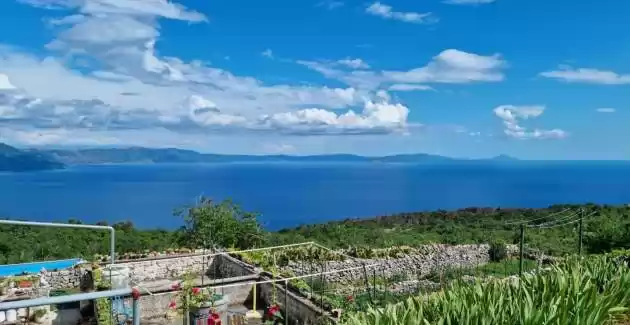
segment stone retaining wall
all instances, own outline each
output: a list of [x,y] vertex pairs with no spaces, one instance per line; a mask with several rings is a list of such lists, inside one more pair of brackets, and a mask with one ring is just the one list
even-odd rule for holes
[[213,262],[213,257],[209,257],[202,255],[189,255],[185,256],[171,257],[139,261],[125,261],[116,263],[129,268],[131,279],[133,283],[140,283],[148,281],[152,281],[166,279],[176,279],[180,278],[187,272],[204,273]]
[[49,271],[45,273],[41,273],[40,276],[42,283],[46,282],[49,288],[54,290],[59,289],[80,288],[83,283],[84,285],[86,281],[92,281],[88,274],[85,270],[78,268],[71,269],[56,271]]
[[[263,283],[258,285],[261,298],[265,301],[266,307],[273,303],[273,287],[275,284],[276,290],[276,302],[281,308],[283,312],[283,316],[288,318],[290,324],[309,325],[322,324],[322,318],[332,320],[332,318],[329,318],[326,313],[309,300],[299,296],[290,291],[286,295],[286,304],[285,301],[285,287],[279,284],[267,283]],[[262,278],[262,280],[269,280],[266,278]]]
[[[367,270],[369,274],[373,273],[375,269],[378,276],[391,276],[401,274],[407,274],[416,276],[421,275],[425,275],[435,270],[453,267],[461,267],[482,265],[489,261],[489,245],[485,244],[473,245],[426,245],[420,250],[424,252],[399,258],[369,259],[350,259],[343,261],[330,261],[326,263],[325,270],[329,271],[353,268],[357,267],[358,269],[329,274],[326,275],[326,281],[338,282],[353,281],[359,280],[363,278],[365,273],[361,266],[376,264],[376,266]],[[290,263],[289,268],[298,275],[304,275],[309,273],[310,267],[304,267],[298,263]],[[322,272],[325,268],[320,266],[315,272]]]

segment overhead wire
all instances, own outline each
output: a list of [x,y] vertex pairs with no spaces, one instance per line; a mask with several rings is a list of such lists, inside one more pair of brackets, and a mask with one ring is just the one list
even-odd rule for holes
[[552,214],[527,220],[521,220],[512,222],[508,222],[503,225],[519,225],[529,223],[536,221],[545,219],[553,217],[571,210],[571,208],[567,208],[561,211],[552,213]]
[[577,219],[562,223],[539,227],[532,227],[530,228],[544,229],[548,229],[552,228],[559,227],[575,223],[590,217],[596,213],[596,211],[594,211],[589,214],[584,216]]
[[582,213],[582,209],[577,211],[572,214],[565,216],[552,220],[535,225],[528,225],[529,228],[549,226],[550,225],[557,224],[568,221],[573,218],[578,217],[579,219],[579,215]]

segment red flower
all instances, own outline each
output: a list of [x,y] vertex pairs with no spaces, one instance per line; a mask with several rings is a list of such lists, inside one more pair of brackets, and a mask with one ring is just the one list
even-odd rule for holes
[[353,296],[350,295],[346,297],[347,302],[353,302],[354,300]]
[[181,288],[181,284],[177,282],[178,283],[175,283],[171,285],[171,289],[176,290],[180,290]]
[[207,325],[221,325],[221,321],[220,316],[218,313],[212,313],[209,317],[207,321]]
[[175,301],[171,301],[168,306],[171,310],[172,309],[176,308],[176,303]]
[[201,291],[201,289],[199,288],[192,288],[192,292],[194,295],[198,295]]
[[278,305],[273,305],[269,307],[267,311],[267,315],[272,318],[280,311],[280,306]]

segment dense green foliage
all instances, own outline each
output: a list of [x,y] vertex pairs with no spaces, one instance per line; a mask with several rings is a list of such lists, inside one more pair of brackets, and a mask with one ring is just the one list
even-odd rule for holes
[[585,259],[571,259],[567,262],[554,266],[553,270],[511,281],[501,280],[472,283],[456,282],[445,290],[426,297],[415,297],[398,304],[390,304],[383,308],[372,308],[350,315],[346,325],[357,325],[386,324],[390,325],[425,324],[517,324],[530,325],[553,324],[562,325],[566,324],[587,325],[610,324],[610,321],[626,313],[630,304],[630,269],[627,264],[618,263],[614,258],[598,256]]
[[[399,245],[413,246],[430,243],[446,243],[450,244],[469,243],[489,243],[496,242],[519,243],[519,226],[507,223],[523,220],[539,219],[532,224],[540,224],[564,216],[568,216],[579,208],[584,208],[586,215],[594,214],[584,220],[584,246],[590,252],[604,252],[616,248],[630,248],[630,206],[587,205],[557,205],[544,209],[469,208],[453,211],[437,211],[410,213],[359,220],[348,220],[315,225],[306,225],[293,229],[281,230],[271,238],[272,243],[277,244],[305,241],[315,241],[329,247],[344,248],[350,245],[369,247],[389,247]],[[525,240],[527,246],[556,254],[577,252],[578,239],[577,222],[563,226],[547,229],[526,229]],[[565,210],[567,212],[552,216],[549,220],[544,217]]]
[[[574,211],[581,207],[593,215],[585,220],[584,227],[585,231],[584,246],[590,252],[604,252],[616,248],[630,248],[630,207],[589,205],[579,206],[559,205],[544,209],[517,209],[471,208],[454,211],[442,211],[409,213],[363,220],[348,220],[317,225],[308,225],[276,232],[264,232],[256,220],[257,215],[244,212],[231,202],[227,201],[216,203],[203,197],[198,205],[179,210],[176,214],[183,219],[184,227],[173,231],[160,229],[150,230],[138,230],[130,222],[116,223],[116,251],[120,254],[128,252],[145,253],[152,251],[164,251],[179,247],[221,246],[239,248],[313,241],[335,248],[346,248],[346,253],[359,257],[366,257],[404,253],[405,247],[431,243],[489,243],[496,242],[517,243],[519,239],[518,226],[505,224],[512,221],[535,219],[538,224],[548,221],[545,216],[568,209]],[[46,228],[2,225],[0,229],[0,260],[1,264],[56,258],[82,257],[91,260],[95,254],[107,255],[109,251],[109,233],[104,231]],[[526,229],[526,246],[556,254],[576,252],[578,237],[576,223],[550,229]],[[403,246],[395,252],[373,250],[373,248]]]

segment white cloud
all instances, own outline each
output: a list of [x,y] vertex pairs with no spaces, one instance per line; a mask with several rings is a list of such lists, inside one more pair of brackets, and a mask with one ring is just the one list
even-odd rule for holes
[[361,70],[348,71],[337,69],[335,63],[299,60],[295,62],[320,73],[329,78],[339,80],[355,88],[373,90],[384,84],[393,84],[390,89],[402,91],[409,90],[427,90],[425,83],[461,83],[484,82],[498,82],[504,79],[503,69],[508,65],[499,54],[495,54],[486,56],[453,49],[448,49],[438,54],[425,66],[405,71],[383,71]]
[[[199,146],[208,141],[207,137],[198,135],[212,132],[212,138],[235,134],[262,133],[266,134],[321,135],[382,134],[405,132],[409,110],[405,105],[393,102],[388,93],[373,86],[337,88],[313,85],[291,84],[267,84],[253,77],[236,75],[201,61],[184,61],[174,57],[162,57],[158,50],[160,34],[160,19],[173,19],[195,22],[204,22],[206,17],[167,0],[66,0],[48,1],[26,0],[22,2],[45,8],[62,8],[65,15],[48,21],[46,26],[52,27],[55,37],[48,45],[46,54],[39,56],[0,44],[0,136],[11,141],[32,145],[115,145],[124,144],[158,146],[169,144],[173,146]],[[361,59],[347,58],[327,63],[345,69],[348,74],[348,84],[359,84],[362,78],[371,83],[376,73],[369,71],[369,65]]]
[[446,0],[442,2],[446,4],[461,5],[474,5],[487,4],[495,2],[497,0]]
[[326,1],[322,1],[317,4],[316,6],[319,7],[324,7],[328,9],[329,10],[333,10],[341,7],[345,5],[345,3],[341,1],[337,1],[327,0]]
[[493,110],[494,114],[501,119],[504,125],[504,133],[509,137],[520,139],[561,139],[567,137],[568,133],[566,131],[559,129],[546,130],[540,129],[535,129],[531,130],[521,125],[522,120],[533,119],[542,115],[545,110],[545,106],[524,106],[502,105],[497,107]]
[[272,58],[274,57],[273,52],[271,49],[267,49],[262,52],[261,51],[261,55],[268,58]]
[[409,83],[466,83],[482,81],[483,82],[493,82],[502,81],[504,77],[502,70],[506,65],[499,54],[484,56],[453,49],[448,49],[435,56],[427,66],[402,72],[398,71],[386,71],[383,73],[386,78],[396,82]]
[[615,113],[616,111],[616,109],[614,108],[597,108],[596,111],[600,113]]
[[432,23],[437,22],[437,19],[432,16],[432,13],[403,12],[394,11],[392,7],[388,5],[383,4],[379,2],[375,2],[366,8],[366,13],[386,19],[396,20],[411,23],[423,24],[424,23]]
[[378,134],[399,131],[404,131],[407,125],[407,118],[409,111],[407,107],[401,104],[390,104],[386,102],[375,103],[367,100],[361,113],[356,113],[352,109],[342,114],[337,114],[333,112],[321,109],[313,108],[304,109],[292,112],[281,113],[265,116],[261,119],[261,123],[267,127],[282,130],[287,133],[296,134],[358,134],[373,133]]
[[613,85],[630,84],[630,74],[621,74],[611,71],[607,71],[585,68],[580,68],[576,69],[568,66],[561,66],[559,70],[543,72],[540,75],[544,77],[561,80],[566,82],[579,83],[585,83],[600,84]]
[[297,151],[296,147],[292,145],[288,144],[266,144],[262,146],[265,153],[278,154],[282,154],[293,153]]
[[0,91],[5,90],[10,90],[15,89],[15,86],[12,85],[7,75],[5,74],[0,73]]
[[348,58],[336,61],[339,64],[355,69],[368,69],[371,67],[366,62],[361,59],[357,58],[355,59]]
[[420,91],[433,90],[433,88],[429,86],[417,84],[392,84],[388,89],[392,91]]
[[157,16],[172,19],[196,22],[206,21],[207,19],[204,14],[189,10],[183,6],[168,0],[19,0],[19,1],[33,6],[51,9],[55,9],[59,8],[68,9],[78,8],[81,13],[93,15],[106,15],[110,14],[121,15],[132,15],[138,17],[153,17]]

